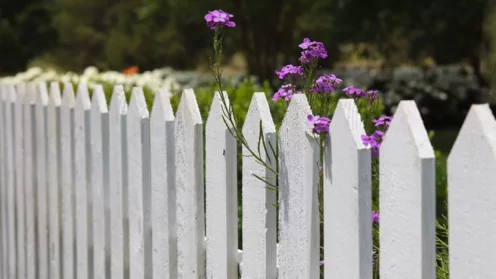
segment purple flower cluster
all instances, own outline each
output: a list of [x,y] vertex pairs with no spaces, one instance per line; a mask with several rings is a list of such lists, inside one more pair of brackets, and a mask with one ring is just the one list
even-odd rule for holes
[[314,41],[310,41],[310,39],[306,38],[305,38],[301,44],[299,46],[302,50],[300,59],[299,59],[301,63],[309,63],[315,61],[316,61],[320,58],[325,59],[328,55],[323,43]]
[[273,101],[277,101],[279,99],[283,99],[287,101],[289,101],[295,93],[296,94],[300,94],[303,92],[295,90],[294,86],[290,84],[283,84],[280,89],[274,94],[272,99]]
[[343,89],[343,92],[344,90],[346,96],[353,97],[366,97],[366,95],[365,91],[359,88],[357,88],[353,86],[349,86]]
[[328,131],[329,133],[329,126],[331,121],[330,119],[326,117],[322,117],[317,115],[313,116],[314,115],[308,115],[308,125],[312,128],[314,133],[319,134],[323,132],[327,133]]
[[372,150],[372,154],[375,158],[379,156],[379,150],[385,133],[379,130],[376,130],[371,136],[363,135],[361,137],[362,141],[365,146],[370,146]]
[[285,79],[287,77],[296,77],[297,75],[301,76],[303,75],[303,71],[302,66],[295,66],[290,64],[285,66],[279,71],[276,70],[275,72],[281,80]]
[[337,85],[341,83],[343,81],[342,80],[338,78],[333,74],[325,74],[316,79],[314,86],[310,89],[310,93],[324,93],[329,94],[327,93],[335,92],[337,88]]
[[218,28],[227,27],[234,27],[236,26],[234,22],[230,20],[233,16],[234,15],[225,12],[221,10],[216,10],[212,11],[209,11],[204,17],[206,21],[209,28],[213,30]]
[[371,219],[372,217],[372,222],[375,223],[379,223],[379,212],[373,211],[372,210]]
[[380,127],[381,126],[385,128],[389,127],[390,124],[393,118],[394,117],[388,116],[382,116],[378,119],[374,119],[372,120],[376,127]]

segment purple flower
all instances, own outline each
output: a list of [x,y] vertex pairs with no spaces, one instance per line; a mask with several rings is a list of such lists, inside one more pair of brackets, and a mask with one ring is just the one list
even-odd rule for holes
[[379,156],[379,150],[385,133],[379,130],[376,130],[371,136],[363,135],[361,136],[362,142],[365,146],[370,146],[372,150],[372,156],[377,157]]
[[308,115],[307,120],[308,118],[308,125],[312,127],[313,128],[313,132],[319,134],[322,132],[329,132],[329,125],[331,121],[329,118],[325,117],[318,116]]
[[285,66],[279,71],[276,70],[275,72],[281,80],[285,78],[286,76],[290,76],[303,75],[303,70],[301,66],[294,66],[290,64]]
[[319,263],[320,266],[324,265],[324,260],[321,260]]
[[310,90],[310,93],[328,93],[335,92],[338,84],[342,82],[342,80],[338,78],[333,74],[324,74],[318,78],[313,86]]
[[221,10],[215,10],[213,11],[209,11],[204,17],[206,21],[209,28],[213,30],[218,28],[227,27],[234,27],[236,26],[234,22],[229,20],[234,16]]
[[366,97],[366,93],[362,89],[354,87],[355,86],[349,86],[343,89],[343,92],[344,90],[346,96],[347,96]]
[[373,211],[372,212],[371,216],[372,218],[372,222],[375,223],[379,223],[379,212]]
[[369,97],[369,104],[373,103],[377,98],[378,96],[378,90],[368,90],[367,93]]
[[388,116],[381,116],[381,117],[377,119],[374,119],[372,120],[377,128],[379,126],[384,126],[385,128],[389,127],[390,124],[393,118],[394,117]]
[[299,47],[304,50],[301,53],[300,62],[303,63],[307,63],[318,60],[320,58],[325,59],[327,56],[327,52],[322,42],[310,41],[310,39],[306,38],[305,38],[301,44],[300,43]]
[[281,86],[281,87],[273,96],[272,100],[275,101],[276,101],[282,98],[283,99],[287,101],[288,101],[293,97],[291,96],[295,94],[299,94],[303,93],[300,91],[296,91],[292,84],[285,84]]

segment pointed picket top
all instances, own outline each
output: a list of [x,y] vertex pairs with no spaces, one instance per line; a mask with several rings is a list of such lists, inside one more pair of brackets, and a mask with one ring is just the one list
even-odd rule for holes
[[160,119],[164,121],[174,121],[174,115],[172,107],[170,101],[169,97],[169,93],[167,89],[160,89],[155,95],[151,113],[151,118],[154,119]]
[[141,119],[149,117],[149,113],[144,95],[142,88],[138,87],[134,87],[132,90],[132,93],[129,106],[128,117],[130,118],[138,116]]
[[48,104],[48,91],[46,83],[43,82],[38,84],[38,92],[36,95],[36,96],[35,100],[37,104],[46,105]]
[[75,103],[75,109],[88,110],[92,109],[91,108],[91,101],[89,95],[88,89],[86,85],[87,84],[82,83],[78,85]]
[[7,92],[8,90],[8,97],[7,97],[9,102],[11,103],[15,103],[17,99],[18,98],[22,96],[17,97],[19,96],[18,95],[15,85],[11,84],[13,85],[8,85]]
[[104,91],[102,85],[98,84],[99,85],[96,85],[93,92],[92,101],[92,106],[94,113],[99,113],[97,114],[104,113],[108,113],[108,108],[106,100]]
[[198,124],[203,124],[200,112],[195,95],[193,89],[185,89],[182,94],[181,98],[176,115],[176,122],[186,122],[185,125]]
[[[229,128],[232,128],[231,122],[226,119],[225,123],[223,119],[227,112],[222,101],[220,92],[216,91],[210,108],[209,114],[206,121],[206,129],[220,129],[224,130],[226,125],[229,125]],[[222,95],[228,108],[230,103],[227,92],[223,90]]]
[[62,105],[67,108],[73,108],[75,105],[75,97],[74,90],[72,84],[68,83],[65,83],[62,97]]
[[35,84],[30,82],[30,83],[27,84],[26,88],[26,92],[23,99],[23,103],[27,105],[30,105],[35,103],[35,100],[37,92],[36,86]]
[[397,138],[399,137],[403,138],[407,136],[414,143],[420,158],[434,158],[434,151],[429,139],[427,131],[424,126],[420,113],[414,101],[408,100],[410,101],[401,101],[395,113],[387,134],[384,139],[381,150],[385,148],[393,148],[402,149],[402,147],[398,145]]
[[494,267],[496,256],[491,249],[496,243],[496,225],[493,218],[496,213],[496,179],[494,172],[496,165],[496,122],[491,110],[487,104],[472,105],[464,122],[448,158],[448,200],[450,264],[450,278],[456,279],[467,278],[496,278],[496,271]]
[[431,214],[436,211],[435,202],[435,156],[420,114],[414,101],[401,101],[386,134],[380,150],[380,176],[381,180],[380,195],[380,241],[381,245],[380,254],[380,273],[382,277],[400,278],[407,274],[412,278],[419,278],[424,277],[435,278],[435,214]]
[[326,138],[323,164],[324,176],[324,234],[324,243],[325,278],[372,278],[372,228],[370,219],[372,198],[371,183],[371,153],[369,148],[362,143],[361,136],[365,134],[364,126],[354,100],[350,99],[340,99],[334,114],[330,128],[330,135]]
[[256,134],[257,138],[260,130],[260,121],[262,121],[262,129],[264,133],[276,133],[276,128],[271,115],[269,105],[265,93],[261,92],[255,92],[252,97],[250,105],[243,126],[242,131],[245,137],[252,134]]
[[355,100],[349,99],[340,99],[337,106],[332,119],[332,125],[330,125],[330,131],[331,135],[335,130],[335,133],[341,133],[345,131],[349,131],[350,138],[355,145],[357,149],[369,149],[369,147],[365,146],[361,138],[362,135],[366,134],[362,120],[354,101]]
[[[277,231],[276,225],[277,221],[276,213],[278,209],[273,205],[277,203],[275,190],[269,188],[267,184],[256,177],[266,177],[269,184],[276,184],[275,175],[255,159],[244,145],[242,152],[243,173],[242,178],[243,234],[252,236],[243,238],[243,260],[240,266],[242,278],[277,278],[277,257],[276,253]],[[243,135],[249,147],[257,150],[259,140],[263,140],[268,152],[266,153],[264,148],[260,148],[260,156],[266,164],[274,169],[278,168],[271,147],[276,148],[276,131],[265,93],[257,92],[252,97],[249,109],[242,129]],[[260,132],[260,123],[263,127]]]
[[319,225],[317,193],[319,150],[311,130],[307,123],[308,115],[313,114],[304,94],[297,94],[292,98],[280,129],[279,146],[279,214],[279,278],[317,278],[319,273]]
[[122,85],[115,85],[113,89],[113,91],[110,103],[110,111],[112,114],[114,110],[117,114],[126,114],[128,109],[128,107],[127,103],[124,89]]
[[56,106],[54,107],[58,107],[60,106],[62,102],[59,84],[58,82],[51,82],[50,86],[49,105]]

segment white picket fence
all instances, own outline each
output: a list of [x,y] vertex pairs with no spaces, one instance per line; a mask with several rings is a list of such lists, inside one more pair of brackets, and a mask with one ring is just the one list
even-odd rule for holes
[[[142,90],[135,87],[128,107],[122,86],[114,87],[111,103],[108,109],[102,87],[95,87],[91,100],[86,86],[80,84],[75,95],[71,86],[65,86],[62,95],[57,83],[0,85],[0,278],[58,279],[107,278],[115,279],[238,278],[238,266],[243,279],[263,278],[304,279],[319,278],[319,221],[317,204],[318,149],[306,123],[310,108],[304,95],[296,95],[290,105],[279,131],[279,207],[275,207],[277,194],[252,175],[273,179],[267,170],[250,157],[243,156],[242,211],[243,251],[238,250],[237,156],[236,143],[230,135],[221,117],[220,95],[216,93],[206,125],[206,139],[203,143],[203,122],[192,90],[184,90],[178,110],[174,116],[166,90],[157,92],[151,113],[147,109]],[[380,278],[424,279],[435,278],[435,155],[414,101],[401,101],[381,149],[380,166]],[[372,279],[371,188],[371,151],[362,144],[363,124],[352,100],[340,100],[332,124],[325,151],[324,174],[324,209],[325,279]],[[452,279],[496,278],[496,121],[487,105],[473,105],[453,148],[448,162],[450,270]],[[249,144],[256,149],[261,121],[264,141],[276,145],[276,131],[264,93],[255,93],[242,130]],[[204,145],[206,149],[206,182],[204,186],[203,155]],[[264,153],[266,163],[274,165],[275,159]],[[280,210],[277,233],[276,210]]]

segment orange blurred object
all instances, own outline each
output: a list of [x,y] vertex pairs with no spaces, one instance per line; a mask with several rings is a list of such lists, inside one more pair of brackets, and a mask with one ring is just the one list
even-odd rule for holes
[[128,68],[123,71],[123,74],[128,75],[133,75],[139,72],[139,68],[137,66],[133,66]]

